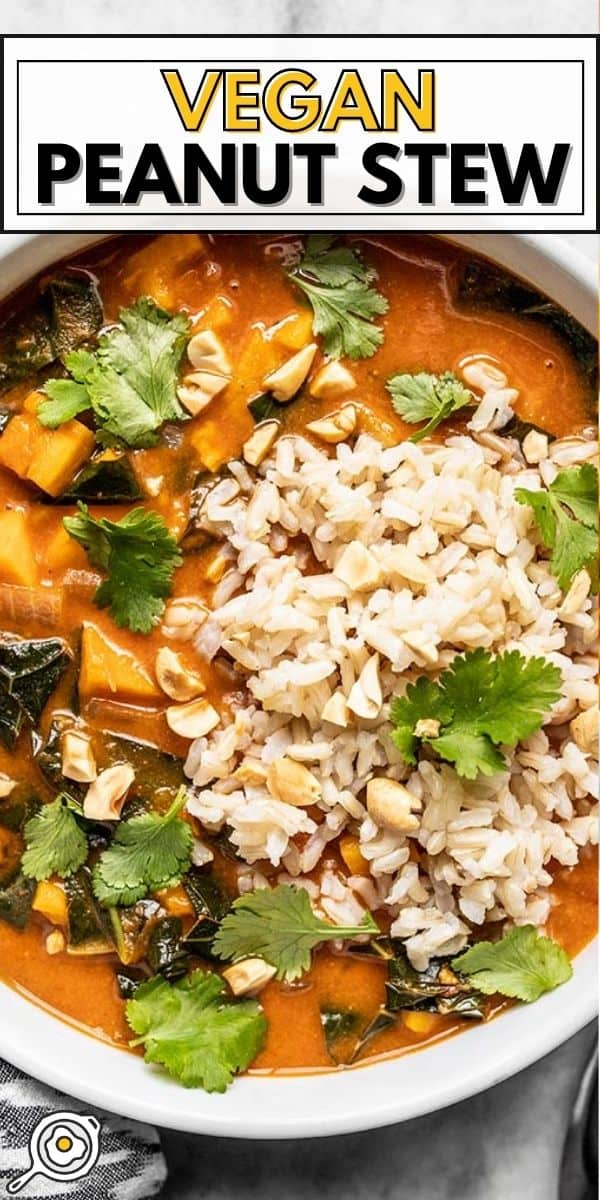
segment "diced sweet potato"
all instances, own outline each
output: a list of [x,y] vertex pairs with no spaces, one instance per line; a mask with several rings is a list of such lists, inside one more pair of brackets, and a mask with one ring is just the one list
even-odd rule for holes
[[33,910],[41,914],[50,922],[55,925],[67,925],[67,903],[64,891],[59,885],[48,881],[44,881],[37,884],[32,906]]
[[181,273],[181,268],[189,261],[202,257],[207,252],[207,241],[202,235],[195,233],[161,235],[154,239],[130,258],[127,283],[136,294],[148,294],[160,305],[168,309],[174,306],[177,278]]
[[274,340],[281,346],[293,351],[297,351],[301,349],[311,341],[313,336],[312,329],[313,316],[311,311],[307,309],[290,314],[279,323],[272,332]]
[[71,420],[53,431],[42,426],[35,415],[41,396],[38,392],[29,394],[25,402],[23,412],[12,418],[0,440],[0,464],[8,468],[23,479],[31,482],[52,496],[58,496],[64,489],[91,454],[95,444],[94,433],[77,420]]
[[0,513],[0,581],[32,588],[36,585],[38,576],[33,547],[28,527],[26,514],[20,509],[8,509]]
[[164,695],[141,664],[136,661],[133,656],[107,640],[103,634],[92,624],[84,624],[81,645],[81,665],[79,679],[79,692],[83,701],[96,697],[119,697],[126,701],[155,702],[164,700]]
[[32,459],[36,433],[40,431],[41,427],[36,417],[24,412],[11,419],[0,439],[0,465],[12,471],[23,479],[27,479],[27,472]]
[[231,323],[234,311],[233,304],[228,298],[217,295],[211,299],[206,309],[198,319],[194,322],[193,329],[193,333],[201,331],[205,329],[219,330],[225,327]]
[[184,888],[180,884],[169,888],[163,889],[156,893],[156,897],[169,914],[173,916],[185,917],[194,915],[194,908]]
[[249,437],[254,425],[251,415],[248,410],[248,403],[262,391],[264,378],[279,366],[285,356],[285,350],[272,339],[266,338],[264,330],[256,325],[251,331],[234,370],[234,377],[226,390],[211,403],[206,412],[195,419],[190,442],[205,470],[214,471],[240,452],[243,442]]
[[95,437],[92,431],[75,419],[66,423],[55,431],[48,431],[43,441],[34,455],[26,477],[51,496],[59,496],[90,456],[95,445]]
[[68,534],[62,523],[47,544],[44,553],[44,564],[51,570],[60,570],[71,568],[85,570],[89,565],[85,550]]

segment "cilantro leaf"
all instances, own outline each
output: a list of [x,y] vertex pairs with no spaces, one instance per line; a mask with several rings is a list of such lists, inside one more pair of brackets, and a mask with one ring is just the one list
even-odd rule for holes
[[495,743],[513,745],[529,736],[542,725],[543,716],[560,697],[561,673],[557,667],[543,658],[526,658],[517,650],[503,653],[492,659],[486,650],[480,648],[455,658],[440,678],[443,695],[453,713],[452,725],[456,730],[460,727],[487,734]]
[[589,571],[596,591],[598,578],[597,558],[598,540],[598,470],[589,463],[561,471],[546,491],[537,491],[521,488],[515,489],[515,500],[532,508],[544,546],[551,551],[550,567],[561,588],[566,591],[579,570],[585,568]]
[[389,378],[386,385],[392,399],[392,406],[399,415],[410,424],[424,420],[428,423],[409,438],[413,442],[418,442],[433,432],[442,421],[466,405],[473,405],[475,401],[472,393],[464,386],[453,372],[446,372],[440,375],[421,372],[416,374],[398,374]]
[[375,276],[374,271],[363,264],[356,251],[349,246],[335,245],[332,236],[315,234],[308,237],[304,253],[298,264],[287,274],[307,296],[313,308],[313,333],[323,336],[325,352],[335,359],[347,354],[353,360],[372,356],[383,341],[383,330],[372,321],[375,316],[384,314],[388,308],[388,300],[372,286]]
[[371,915],[367,913],[360,927],[345,928],[332,925],[316,916],[312,910],[307,892],[302,888],[281,884],[272,889],[264,888],[240,897],[233,904],[232,909],[222,921],[213,943],[213,949],[220,958],[236,961],[247,957],[258,956],[277,968],[277,978],[293,981],[309,968],[311,951],[321,942],[380,932]]
[[48,397],[38,406],[38,417],[42,424],[53,428],[88,408],[93,410],[100,427],[98,438],[106,444],[124,444],[138,448],[156,444],[156,430],[167,420],[185,417],[177,397],[178,372],[189,334],[190,322],[184,314],[169,314],[148,297],[141,297],[131,308],[120,310],[120,323],[101,337],[96,351],[76,350],[66,356],[65,365],[72,378],[68,380],[49,380],[43,389]]
[[177,544],[160,515],[142,508],[133,509],[117,522],[104,518],[97,519],[90,516],[87,506],[80,502],[77,516],[63,518],[63,523],[68,533],[86,549],[90,562],[106,571],[109,577],[97,588],[94,599],[98,607],[108,607],[111,615],[117,624],[137,632],[148,633],[164,611],[164,600],[170,593],[174,569],[181,564],[182,556]]
[[[560,697],[561,673],[555,665],[543,658],[526,658],[515,650],[492,657],[486,650],[479,648],[456,657],[435,683],[423,676],[407,688],[406,696],[392,700],[389,717],[394,727],[390,735],[407,763],[414,764],[420,742],[429,745],[441,758],[454,764],[459,775],[473,780],[480,773],[490,775],[507,768],[504,757],[496,747],[500,745],[514,746],[540,728],[544,715]],[[435,719],[441,726],[436,737],[417,737],[416,730],[418,722],[425,719]]]
[[572,966],[564,949],[555,941],[538,933],[534,926],[528,925],[514,928],[499,941],[494,943],[487,941],[478,943],[453,960],[452,967],[466,976],[477,989],[487,995],[498,993],[527,1002],[536,1001],[543,993],[552,990],[572,977]]
[[506,763],[504,757],[486,734],[450,728],[436,739],[428,739],[428,743],[440,757],[456,766],[457,773],[468,779],[475,779],[479,773],[489,776],[506,770]]
[[48,398],[40,402],[37,412],[38,418],[43,425],[54,430],[64,423],[73,419],[90,408],[87,388],[73,379],[51,379],[45,384],[44,391]]
[[55,874],[65,879],[79,869],[86,860],[88,852],[87,840],[77,821],[67,795],[59,794],[52,802],[45,804],[24,826],[23,835],[26,848],[22,857],[21,866],[23,874],[40,882]]
[[144,1044],[146,1062],[160,1064],[176,1079],[186,1087],[201,1087],[210,1092],[224,1092],[237,1072],[246,1070],[263,1046],[268,1024],[256,1000],[233,1001],[226,998],[224,982],[218,975],[198,970],[173,984],[159,976],[141,984],[126,1005],[126,1017],[133,1031],[140,1036],[132,1045]]
[[550,493],[562,504],[566,505],[579,520],[589,527],[593,528],[598,526],[598,469],[589,463],[561,471],[550,486]]
[[406,762],[415,765],[418,741],[414,734],[414,729],[420,719],[437,719],[442,725],[451,719],[452,711],[446,702],[440,687],[426,676],[420,676],[414,684],[408,684],[405,697],[392,699],[390,710],[390,718],[394,726],[391,736],[394,743],[401,752]]
[[112,843],[100,856],[93,871],[93,886],[95,895],[102,905],[108,907],[133,904],[150,892],[157,891],[180,879],[191,862],[193,836],[189,824],[178,817],[186,802],[186,788],[181,788],[165,815],[155,812],[143,813],[119,824]]

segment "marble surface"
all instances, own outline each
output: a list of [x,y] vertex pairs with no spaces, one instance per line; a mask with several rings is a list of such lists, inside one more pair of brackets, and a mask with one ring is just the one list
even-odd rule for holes
[[[533,33],[596,33],[598,22],[596,0],[528,0],[426,0],[326,0],[305,0],[300,4],[287,0],[261,0],[260,6],[253,0],[200,0],[195,5],[186,0],[145,0],[141,24],[144,32],[158,34],[243,33],[387,33],[391,34],[496,33],[522,34]],[[0,30],[4,34],[116,33],[133,34],[140,15],[132,22],[132,8],[120,0],[2,0]]]

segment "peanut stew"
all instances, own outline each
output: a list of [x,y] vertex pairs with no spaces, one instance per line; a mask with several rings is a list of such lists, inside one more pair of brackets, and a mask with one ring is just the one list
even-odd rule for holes
[[562,983],[596,928],[594,778],[598,720],[594,648],[597,520],[593,428],[596,344],[575,320],[523,282],[440,238],[408,236],[189,235],[106,239],[46,272],[4,302],[0,322],[0,975],[5,982],[83,1030],[144,1055],[186,1085],[222,1091],[239,1071],[330,1070],[430,1045]]

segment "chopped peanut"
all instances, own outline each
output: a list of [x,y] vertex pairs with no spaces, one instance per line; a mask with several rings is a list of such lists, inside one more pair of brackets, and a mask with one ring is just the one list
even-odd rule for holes
[[383,777],[376,777],[367,783],[367,807],[369,814],[378,825],[402,834],[416,833],[421,823],[412,810],[420,810],[421,802],[402,783]]
[[316,803],[321,797],[321,786],[307,767],[285,756],[284,756],[270,763],[267,770],[267,788],[275,799],[295,806],[306,807]]

